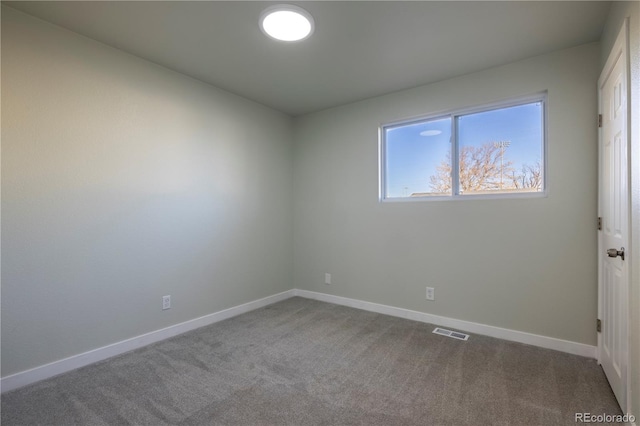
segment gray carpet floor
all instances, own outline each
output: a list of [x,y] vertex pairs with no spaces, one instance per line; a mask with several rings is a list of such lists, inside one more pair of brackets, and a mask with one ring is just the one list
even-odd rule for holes
[[620,410],[601,369],[595,360],[521,344],[475,335],[465,342],[433,334],[431,325],[311,300],[295,297],[57,377],[4,394],[0,397],[2,426],[17,425],[360,425],[574,425],[575,412],[620,414]]

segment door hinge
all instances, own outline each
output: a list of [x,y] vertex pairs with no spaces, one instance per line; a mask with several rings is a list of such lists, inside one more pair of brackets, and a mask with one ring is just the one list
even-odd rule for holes
[[599,114],[598,117],[598,128],[601,128],[602,127],[602,123],[603,119],[602,114]]
[[597,228],[598,230],[602,230],[602,217],[598,217],[597,224]]
[[602,328],[602,321],[599,319],[597,319],[597,332],[601,332]]

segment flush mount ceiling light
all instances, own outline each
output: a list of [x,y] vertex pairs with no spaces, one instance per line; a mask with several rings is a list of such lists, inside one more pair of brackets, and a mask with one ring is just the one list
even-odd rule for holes
[[272,6],[264,10],[260,16],[260,28],[268,36],[281,41],[297,41],[302,40],[308,37],[313,33],[314,27],[314,21],[311,15],[305,10],[297,6],[281,4]]

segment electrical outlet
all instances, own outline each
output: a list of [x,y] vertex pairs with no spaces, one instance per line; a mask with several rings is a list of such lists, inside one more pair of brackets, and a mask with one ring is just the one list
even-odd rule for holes
[[426,287],[426,299],[431,301],[435,300],[435,291],[433,287]]
[[170,309],[171,307],[171,296],[169,295],[165,295],[167,296],[163,296],[162,301],[162,309],[165,310]]
[[325,284],[330,285],[331,283],[331,274],[329,273],[325,273]]

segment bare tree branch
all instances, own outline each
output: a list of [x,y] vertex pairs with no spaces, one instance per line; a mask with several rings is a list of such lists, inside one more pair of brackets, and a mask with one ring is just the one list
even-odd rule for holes
[[[521,174],[516,174],[512,161],[505,161],[504,154],[506,148],[492,142],[488,142],[480,146],[465,145],[460,148],[459,157],[459,166],[460,192],[465,193],[506,189],[534,188],[540,189],[542,185],[542,175],[539,161],[535,166],[524,165]],[[430,186],[432,191],[438,193],[450,193],[452,185],[451,178],[451,156],[449,152],[446,157],[436,168],[435,174],[430,177]]]

